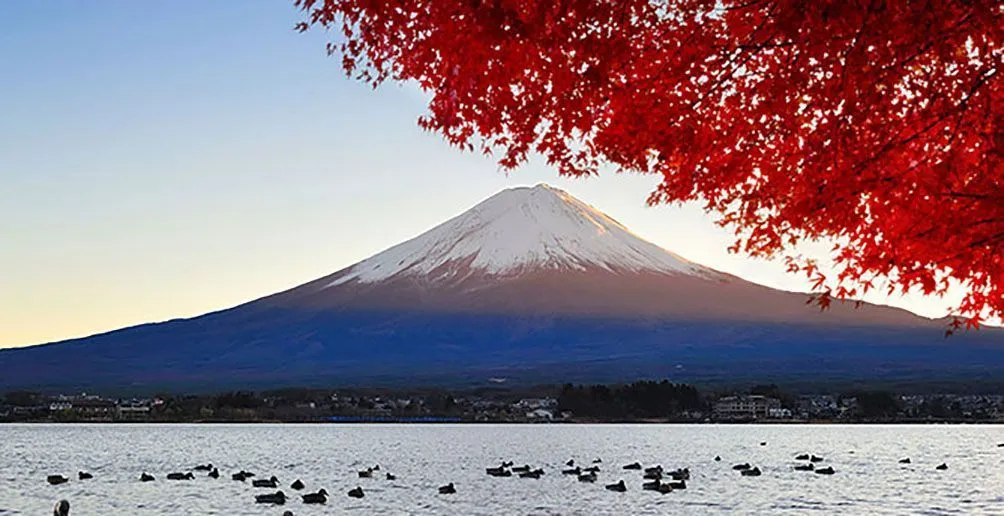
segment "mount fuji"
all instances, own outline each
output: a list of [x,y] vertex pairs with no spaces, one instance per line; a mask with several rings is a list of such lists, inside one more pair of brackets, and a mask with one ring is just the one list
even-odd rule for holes
[[81,339],[0,351],[0,388],[91,388],[200,390],[291,385],[476,385],[488,382],[537,383],[632,380],[641,377],[667,376],[679,381],[715,382],[994,379],[1004,374],[1004,332],[992,328],[943,340],[942,324],[896,308],[867,304],[857,309],[840,303],[825,312],[806,304],[807,294],[776,290],[694,263],[640,238],[608,215],[556,188],[542,185],[504,190],[429,231],[328,276],[243,305],[194,318],[137,326]]

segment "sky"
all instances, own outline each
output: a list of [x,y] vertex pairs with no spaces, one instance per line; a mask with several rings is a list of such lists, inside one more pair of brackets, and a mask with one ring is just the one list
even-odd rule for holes
[[[427,99],[414,85],[387,84],[376,90],[345,77],[336,58],[326,57],[324,32],[298,34],[291,29],[300,18],[291,1],[239,0],[148,2],[105,0],[100,2],[11,0],[0,5],[0,347],[23,346],[88,335],[141,323],[193,316],[246,302],[334,272],[428,229],[504,188],[547,182],[604,211],[641,236],[691,260],[779,289],[807,291],[805,279],[786,274],[782,265],[726,253],[732,237],[696,205],[647,207],[643,201],[658,182],[655,177],[610,174],[588,179],[563,179],[537,160],[507,175],[490,159],[452,149],[439,137],[415,125]],[[942,316],[955,299],[878,297],[868,300],[894,304],[928,316]],[[821,254],[822,245],[806,249]]]

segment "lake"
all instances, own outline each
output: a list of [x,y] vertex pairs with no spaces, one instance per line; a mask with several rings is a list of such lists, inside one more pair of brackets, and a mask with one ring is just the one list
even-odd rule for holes
[[[1004,514],[1004,447],[1004,426],[978,425],[353,425],[123,425],[0,425],[0,514],[48,515],[59,498],[71,501],[73,515],[179,515],[183,514],[278,515],[289,509],[298,516],[351,512],[362,514],[806,514]],[[687,489],[664,494],[641,490],[641,472],[620,469],[634,461],[669,468],[688,467],[692,473]],[[281,508],[254,504],[254,495],[274,492],[229,479],[240,468],[255,472],[258,478],[279,477],[283,491],[294,498]],[[484,470],[504,459],[546,469],[540,480],[488,477]],[[816,453],[837,471],[832,477],[793,470],[797,453]],[[559,472],[571,458],[584,467],[601,458],[598,482],[589,485]],[[220,468],[220,480],[196,471],[195,481],[167,481],[166,474],[209,462]],[[305,506],[298,495],[324,487],[331,495],[326,506]],[[730,467],[745,461],[762,469],[761,477],[744,477]],[[50,473],[71,477],[67,484],[52,486],[45,481]],[[358,478],[357,471],[378,464],[382,469],[371,478]],[[618,494],[603,487],[624,478],[628,491]],[[440,496],[437,486],[453,481],[458,493]],[[349,498],[345,493],[358,485],[366,491],[363,499]],[[296,478],[307,485],[300,494],[288,488]],[[153,483],[137,481],[143,471],[158,477]],[[80,469],[94,474],[93,480],[76,480]],[[384,472],[395,473],[396,481],[385,480]],[[943,462],[950,467],[942,472],[934,468]],[[912,464],[897,463],[908,456]]]

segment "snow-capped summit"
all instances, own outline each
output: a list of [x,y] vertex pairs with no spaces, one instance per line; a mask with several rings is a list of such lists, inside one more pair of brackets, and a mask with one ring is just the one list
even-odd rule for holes
[[390,248],[351,267],[327,286],[335,286],[349,282],[374,283],[401,276],[420,276],[432,281],[463,279],[473,274],[489,276],[508,276],[539,270],[583,271],[597,269],[617,273],[642,272],[717,277],[713,270],[688,261],[639,237],[612,218],[564,191],[544,184],[531,187],[521,187],[504,190],[483,201],[467,211],[412,239]]

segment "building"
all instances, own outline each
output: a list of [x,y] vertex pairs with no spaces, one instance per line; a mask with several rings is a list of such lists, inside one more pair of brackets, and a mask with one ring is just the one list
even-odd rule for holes
[[713,412],[716,419],[752,419],[774,417],[780,417],[782,411],[780,400],[759,395],[751,395],[747,396],[733,396],[721,398],[715,403]]

